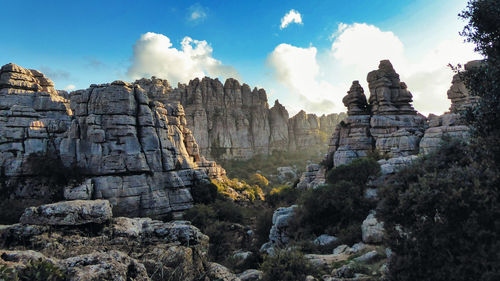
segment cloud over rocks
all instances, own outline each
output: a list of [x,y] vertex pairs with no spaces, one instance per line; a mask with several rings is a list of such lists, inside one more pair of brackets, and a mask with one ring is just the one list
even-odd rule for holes
[[405,81],[413,95],[415,108],[424,114],[433,113],[440,114],[448,110],[450,104],[445,93],[451,84],[451,80],[454,73],[447,67],[448,63],[457,64],[480,58],[473,50],[473,45],[465,44],[458,35],[454,38],[444,38],[436,43],[433,48],[422,50],[422,54],[408,54],[404,44],[397,35],[390,31],[384,31],[375,26],[364,23],[345,24],[341,23],[331,36],[331,48],[319,51],[313,46],[302,48],[286,44],[279,44],[268,57],[268,62],[275,74],[274,78],[279,83],[287,88],[289,92],[280,94],[295,99],[311,111],[319,113],[346,111],[341,101],[353,80],[360,80],[365,90],[365,94],[369,96],[366,78],[368,72],[377,68],[380,60],[389,59],[396,70],[401,76],[401,80]]
[[168,37],[162,34],[149,32],[142,35],[136,42],[133,48],[133,56],[131,59],[132,63],[128,70],[127,75],[132,79],[138,79],[144,77],[155,76],[166,79],[175,86],[178,82],[185,83],[192,79],[206,76],[226,78],[232,77],[239,79],[239,74],[232,66],[223,65],[222,62],[212,57],[212,49],[206,41],[195,40],[189,37],[184,37],[181,43],[180,49],[175,48]]
[[281,22],[280,29],[284,29],[284,28],[288,27],[289,24],[293,23],[302,24],[302,18],[301,14],[297,11],[293,9],[292,9],[281,18]]
[[317,51],[316,47],[302,48],[286,44],[279,44],[268,57],[267,62],[273,70],[275,79],[282,84],[294,95],[298,98],[307,111],[322,112],[332,112],[335,106],[332,101],[327,98],[334,92],[334,88],[331,84],[320,78],[320,68],[316,59]]

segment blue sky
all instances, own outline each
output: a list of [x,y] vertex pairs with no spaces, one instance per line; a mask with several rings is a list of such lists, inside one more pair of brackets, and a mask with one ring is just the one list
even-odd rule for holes
[[[457,34],[464,24],[456,15],[466,6],[466,0],[409,0],[387,1],[378,0],[328,1],[220,1],[8,1],[2,0],[3,18],[0,27],[2,34],[0,41],[0,65],[12,62],[25,67],[39,69],[55,82],[58,89],[87,88],[90,84],[123,80],[132,81],[137,77],[154,75],[167,79],[173,84],[204,75],[224,79],[234,75],[251,86],[265,87],[270,97],[270,105],[277,97],[293,114],[301,109],[317,113],[337,112],[343,110],[341,100],[353,79],[360,80],[369,94],[365,83],[367,71],[377,68],[378,60],[389,58],[414,95],[416,108],[424,113],[441,113],[450,107],[445,95],[453,74],[445,67],[448,62],[456,63],[478,58]],[[282,20],[292,9],[301,19],[280,29]]]

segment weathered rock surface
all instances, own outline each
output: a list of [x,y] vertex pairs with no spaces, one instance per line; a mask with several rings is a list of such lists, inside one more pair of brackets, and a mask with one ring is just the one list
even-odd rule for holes
[[277,175],[278,181],[282,183],[289,181],[292,181],[297,178],[297,174],[294,168],[289,166],[285,166],[287,167],[278,167],[277,170],[278,174]]
[[213,159],[249,158],[254,155],[261,154],[268,154],[275,150],[292,150],[309,149],[313,146],[321,146],[325,144],[334,127],[345,116],[342,114],[332,114],[319,117],[301,112],[290,119],[287,109],[276,100],[273,107],[269,108],[266,91],[258,88],[251,89],[247,84],[240,84],[236,79],[227,79],[223,85],[218,79],[205,78],[192,80],[186,85],[181,83],[173,90],[166,80],[154,78],[151,79],[141,79],[134,82],[143,88],[151,100],[160,101],[164,103],[179,102],[185,107],[187,125],[193,132],[202,154]]
[[363,222],[361,227],[362,231],[362,239],[364,243],[373,244],[381,243],[383,240],[385,232],[384,227],[384,223],[377,220],[375,212],[371,212]]
[[297,183],[297,188],[300,189],[306,189],[315,188],[322,184],[324,184],[326,180],[325,178],[326,168],[318,164],[308,164],[306,167],[306,172],[305,172],[301,175],[298,185]]
[[[67,199],[108,199],[117,213],[132,216],[163,216],[170,212],[184,210],[193,205],[189,189],[192,185],[213,178],[221,178],[226,174],[223,168],[201,156],[195,138],[188,128],[183,107],[177,103],[163,103],[157,100],[150,100],[149,95],[156,97],[162,94],[161,87],[142,89],[140,85],[119,81],[108,84],[94,85],[87,89],[73,92],[69,95],[54,90],[52,82],[37,70],[29,70],[13,64],[7,64],[0,69],[0,165],[3,175],[9,178],[23,177],[23,182],[38,178],[42,170],[36,166],[43,167],[45,158],[59,159],[65,167],[78,170],[87,180],[83,185],[67,187],[64,192]],[[16,185],[15,196],[37,197],[46,192],[39,185]],[[39,162],[37,166],[32,164],[35,160]]]
[[[93,219],[93,224],[80,225],[76,224],[54,225],[49,221],[43,224],[46,220],[42,219],[34,224],[17,224],[0,227],[0,246],[2,254],[0,260],[0,264],[16,267],[21,267],[25,265],[27,260],[43,258],[67,271],[69,280],[167,280],[172,277],[181,280],[199,280],[202,276],[206,276],[209,264],[206,258],[208,250],[208,237],[200,232],[197,228],[184,221],[165,222],[144,218],[130,218],[120,217],[109,219],[105,213],[102,219]],[[91,201],[68,201],[60,204],[79,206],[81,202],[93,202]],[[53,208],[49,205],[39,207],[44,210]]]
[[[470,136],[470,128],[466,126],[464,121],[460,115],[461,112],[476,105],[479,97],[470,95],[464,83],[460,78],[460,74],[456,74],[453,78],[452,84],[447,93],[448,97],[451,101],[450,112],[440,116],[431,115],[429,118],[429,127],[425,132],[425,134],[420,143],[420,150],[424,153],[429,153],[441,145],[442,139],[445,136],[459,138],[464,140],[468,140]],[[482,61],[471,61],[465,65],[465,71],[469,70],[475,67],[480,67]]]
[[273,214],[272,221],[272,226],[269,235],[269,242],[262,245],[260,251],[268,254],[273,255],[275,251],[274,248],[286,246],[290,242],[289,223],[293,218],[294,210],[299,206],[293,205],[289,207],[282,207],[275,210]]
[[262,271],[257,270],[253,269],[249,269],[239,274],[238,275],[241,281],[257,281],[262,279],[263,273]]
[[328,245],[334,243],[338,241],[338,238],[334,236],[332,236],[325,234],[323,234],[319,236],[312,242],[316,245],[323,246]]
[[33,175],[36,171],[30,170],[29,159],[30,155],[55,152],[63,136],[70,124],[70,117],[72,113],[69,106],[69,101],[66,95],[55,90],[52,82],[40,72],[23,68],[14,64],[6,64],[0,70],[0,165],[3,175],[9,177],[25,175]]
[[[366,156],[371,152],[377,152],[389,157],[399,159],[386,163],[385,174],[394,172],[394,167],[409,164],[411,159],[405,157],[429,152],[440,145],[443,136],[448,135],[453,137],[468,138],[468,129],[461,120],[456,112],[472,106],[477,102],[477,98],[469,95],[459,75],[454,76],[448,95],[452,102],[451,113],[447,113],[441,116],[431,116],[427,119],[415,111],[411,105],[412,96],[405,83],[401,82],[391,63],[384,59],[380,64],[378,69],[369,73],[367,77],[370,92],[370,96],[367,104],[364,92],[358,81],[354,82],[343,101],[348,110],[348,117],[337,126],[332,136],[327,160],[332,162],[336,166],[350,163],[353,159]],[[466,70],[481,65],[477,60],[466,64]]]
[[417,159],[418,159],[418,156],[414,155],[409,155],[411,156],[394,157],[386,160],[387,159],[382,159],[377,162],[379,163],[381,170],[381,174],[384,175],[392,174],[398,171],[404,167],[410,164]]
[[37,207],[30,207],[26,209],[20,219],[21,224],[46,225],[78,225],[90,223],[102,223],[108,221],[112,218],[112,211],[110,203],[106,200],[77,200],[73,201],[65,201],[52,204],[44,205]]

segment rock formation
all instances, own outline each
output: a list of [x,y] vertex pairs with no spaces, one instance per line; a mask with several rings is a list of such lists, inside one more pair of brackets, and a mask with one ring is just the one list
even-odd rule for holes
[[370,72],[367,77],[370,93],[369,103],[367,103],[364,91],[358,81],[354,81],[347,95],[343,100],[344,104],[348,109],[348,116],[336,129],[330,142],[329,158],[336,166],[349,163],[353,159],[365,156],[371,151],[376,150],[391,157],[397,157],[417,154],[419,150],[419,143],[425,129],[425,117],[416,113],[411,105],[412,97],[405,83],[401,82],[390,61],[385,60],[380,62],[378,70]]
[[54,90],[52,81],[36,70],[28,70],[14,64],[6,64],[0,70],[0,165],[3,176],[13,176],[30,175],[36,172],[29,169],[27,163],[30,155],[40,153],[48,153],[57,151],[60,141],[71,123],[71,111],[67,94]]
[[366,156],[368,152],[373,149],[373,139],[370,134],[370,114],[368,110],[364,91],[358,81],[354,81],[347,95],[343,99],[343,103],[348,109],[347,117],[337,126],[330,141],[329,161],[333,161],[335,165],[346,164],[356,158]]
[[182,104],[186,113],[187,126],[192,130],[202,154],[213,159],[249,158],[257,154],[268,154],[275,150],[299,150],[326,145],[327,137],[344,116],[343,114],[332,114],[319,117],[301,112],[290,119],[287,109],[276,100],[273,107],[269,108],[266,91],[258,88],[251,89],[247,84],[240,84],[236,79],[227,79],[223,85],[218,79],[205,78],[192,80],[186,85],[181,83],[173,90],[167,81],[153,77],[152,79],[141,79],[134,82],[143,88],[151,100],[165,102],[178,102]]
[[[56,203],[49,206],[39,206],[39,210],[60,210],[55,213],[46,212],[42,218],[29,207],[23,215],[26,221],[22,224],[0,226],[0,265],[10,267],[20,271],[29,266],[29,262],[45,261],[66,272],[66,280],[77,281],[92,280],[240,280],[226,269],[224,275],[229,279],[223,279],[211,268],[216,267],[223,271],[224,268],[207,260],[209,238],[188,222],[184,221],[166,222],[144,218],[111,217],[108,211],[103,212],[99,211],[103,205],[110,211],[110,204],[103,200],[93,201],[73,201]],[[77,220],[62,226],[50,222],[59,222],[61,213],[70,213]],[[91,213],[93,219],[92,223],[83,218]],[[81,208],[83,202],[90,208]]]
[[387,154],[391,157],[405,156],[417,154],[419,149],[419,141],[423,135],[425,123],[425,117],[416,113],[411,104],[412,96],[408,90],[406,84],[400,81],[398,76],[388,59],[380,62],[379,69],[369,73],[367,78],[370,90],[370,102],[372,117],[370,121],[370,133],[375,140],[375,149],[382,153]]
[[[184,210],[193,204],[189,189],[195,183],[208,180],[208,175],[213,178],[223,177],[225,172],[221,167],[201,156],[194,136],[186,126],[184,108],[179,104],[150,100],[144,89],[139,85],[118,81],[109,84],[91,85],[89,89],[72,92],[69,96],[65,93],[54,90],[52,82],[38,71],[25,69],[9,63],[0,69],[0,166],[3,176],[10,178],[21,177],[36,177],[41,171],[34,168],[30,160],[33,155],[41,156],[39,166],[43,166],[44,157],[58,157],[64,166],[76,169],[92,182],[92,199],[109,199],[117,213],[135,216],[142,215],[161,216],[174,211]],[[38,190],[38,186],[16,186],[18,193],[25,193],[29,190]],[[162,89],[149,87],[151,96],[160,95]]]
[[[469,128],[465,126],[460,116],[460,112],[475,105],[478,98],[469,94],[459,74],[453,77],[452,85],[448,92],[448,97],[452,101],[450,112],[440,116],[430,115],[428,119],[417,113],[411,105],[412,97],[405,83],[399,81],[399,77],[389,61],[384,60],[380,62],[379,69],[369,73],[367,79],[370,91],[369,103],[367,103],[363,90],[358,81],[354,81],[343,101],[348,110],[348,117],[337,126],[330,141],[328,160],[333,162],[334,166],[350,163],[353,159],[365,156],[372,151],[376,151],[395,160],[385,162],[388,171],[403,165],[399,164],[411,162],[408,157],[420,153],[427,153],[439,146],[444,135],[468,139],[469,133]],[[466,71],[474,67],[480,67],[481,61],[472,61],[465,65]]]
[[[450,112],[447,113],[440,116],[431,115],[428,122],[429,128],[425,131],[425,135],[420,143],[420,150],[424,153],[429,153],[441,144],[443,136],[456,137],[465,140],[469,139],[470,135],[470,129],[465,124],[464,120],[461,118],[460,113],[476,105],[478,101],[478,96],[471,96],[460,76],[460,74],[455,74],[453,78],[451,86],[447,93],[448,97],[451,101]],[[481,61],[470,61],[465,66],[465,71],[481,66]]]

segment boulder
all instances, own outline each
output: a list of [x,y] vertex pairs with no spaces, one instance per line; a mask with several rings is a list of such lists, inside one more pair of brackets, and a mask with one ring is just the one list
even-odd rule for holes
[[117,251],[111,251],[107,252],[100,252],[72,257],[58,262],[59,266],[63,268],[67,273],[69,281],[105,280],[119,280],[142,281],[151,280],[148,275],[144,265],[136,260],[131,258],[124,253]]
[[334,236],[331,236],[326,234],[322,234],[313,241],[314,244],[316,245],[323,246],[332,244],[338,241],[338,238]]
[[354,258],[354,261],[359,262],[367,263],[371,263],[376,261],[380,259],[381,257],[378,253],[378,252],[374,250],[369,252],[368,252],[356,258]]
[[112,209],[110,203],[106,200],[77,200],[73,201],[65,201],[52,204],[44,205],[37,207],[30,207],[25,210],[20,219],[21,224],[44,225],[79,225],[91,223],[102,223],[108,221],[112,218]]
[[263,273],[264,272],[254,269],[249,269],[237,275],[240,280],[243,281],[257,281],[262,279]]
[[384,227],[384,223],[377,220],[375,212],[371,212],[363,222],[362,225],[362,236],[363,242],[370,244],[374,244],[381,243],[383,240],[384,234],[385,232]]
[[274,213],[272,219],[272,225],[269,236],[269,239],[271,243],[276,245],[281,246],[287,245],[290,240],[288,230],[289,223],[293,218],[294,210],[299,206],[295,205],[291,205],[293,206],[278,208]]

